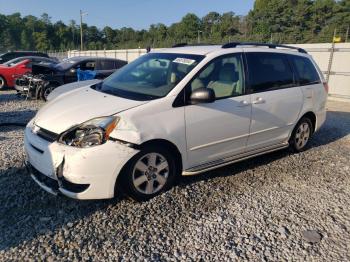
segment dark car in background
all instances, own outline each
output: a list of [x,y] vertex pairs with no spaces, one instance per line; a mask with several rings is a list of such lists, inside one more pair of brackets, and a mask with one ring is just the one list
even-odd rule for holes
[[41,98],[45,100],[52,90],[59,86],[78,81],[78,76],[80,72],[93,72],[93,79],[104,79],[128,63],[123,60],[109,58],[91,57],[72,57],[61,62],[55,65],[38,65],[36,64],[32,66],[32,70],[31,77],[35,77],[36,86],[32,88],[28,88],[29,80],[25,75],[24,77],[17,79],[15,87],[17,91],[22,92],[25,90],[32,90],[36,98]]
[[4,63],[11,60],[19,57],[30,56],[35,56],[44,57],[48,58],[49,56],[45,53],[33,51],[11,51],[9,52],[5,52],[7,53],[0,54],[0,64]]
[[48,58],[44,57],[31,56],[22,57],[13,59],[7,62],[0,65],[0,90],[6,87],[12,88],[14,85],[15,79],[22,76],[24,74],[31,72],[33,64],[44,65],[48,65],[57,64],[57,59]]

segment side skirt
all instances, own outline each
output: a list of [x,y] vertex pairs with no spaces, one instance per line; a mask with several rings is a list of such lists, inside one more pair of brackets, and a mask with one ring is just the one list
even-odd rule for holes
[[197,166],[184,171],[183,171],[182,175],[185,176],[190,176],[199,174],[218,168],[238,162],[255,157],[261,155],[272,152],[287,148],[290,144],[288,142],[284,142],[276,145],[267,147],[260,149],[255,150],[248,152],[243,153],[238,155],[214,161]]

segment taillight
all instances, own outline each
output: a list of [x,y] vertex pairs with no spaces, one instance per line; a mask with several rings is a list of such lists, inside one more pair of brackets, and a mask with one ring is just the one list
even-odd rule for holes
[[327,82],[324,82],[323,85],[326,92],[327,94],[329,91],[329,86]]

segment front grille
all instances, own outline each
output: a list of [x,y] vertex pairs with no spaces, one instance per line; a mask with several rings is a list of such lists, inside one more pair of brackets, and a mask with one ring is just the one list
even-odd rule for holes
[[42,128],[39,128],[39,129],[36,133],[38,136],[45,140],[49,142],[53,142],[57,140],[59,136],[58,134],[52,132]]

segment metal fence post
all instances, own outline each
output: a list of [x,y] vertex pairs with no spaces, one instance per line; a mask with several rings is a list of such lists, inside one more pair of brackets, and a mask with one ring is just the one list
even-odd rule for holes
[[330,77],[332,66],[334,54],[335,48],[335,41],[334,41],[336,34],[337,30],[335,28],[333,37],[332,42],[332,46],[330,51],[330,55],[328,65],[326,81],[328,85],[330,78]]
[[126,49],[126,54],[125,52],[126,56],[126,61],[129,62],[128,59],[128,49]]

